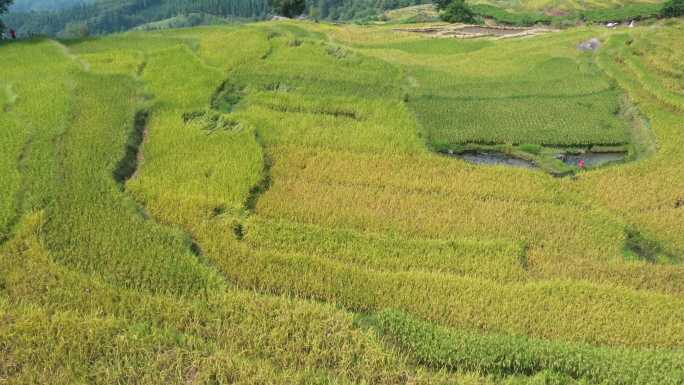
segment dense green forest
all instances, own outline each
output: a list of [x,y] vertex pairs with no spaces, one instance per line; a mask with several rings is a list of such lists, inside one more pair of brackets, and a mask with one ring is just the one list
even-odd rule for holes
[[13,12],[48,11],[56,11],[88,3],[94,2],[96,0],[16,0],[10,9]]
[[[267,0],[100,0],[90,4],[80,2],[75,6],[59,10],[47,11],[19,12],[15,10],[4,17],[5,23],[12,26],[22,35],[35,34],[51,35],[78,34],[98,34],[122,31],[144,24],[183,15],[196,13],[238,18],[261,19],[269,17],[272,13]],[[385,10],[424,3],[426,0],[307,0],[307,12],[318,18],[333,20],[348,20],[369,17]],[[42,0],[29,0],[22,2],[24,6],[32,4],[36,6]]]
[[254,18],[264,18],[268,12],[268,6],[265,0],[130,0],[123,1],[117,0],[102,0],[91,4],[83,4],[58,11],[30,12],[14,12],[9,14],[4,18],[6,24],[11,25],[22,34],[36,34],[57,35],[73,29],[79,29],[91,34],[97,34],[121,31],[143,24],[189,13],[207,13],[222,16],[230,16]]

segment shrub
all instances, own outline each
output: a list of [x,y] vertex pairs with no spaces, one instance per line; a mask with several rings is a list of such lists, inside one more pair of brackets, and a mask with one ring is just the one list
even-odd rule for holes
[[684,0],[670,0],[664,4],[661,13],[661,17],[675,17],[684,16]]
[[282,16],[291,18],[303,14],[306,8],[306,4],[304,0],[271,0],[269,3],[276,13]]
[[435,6],[438,10],[443,10],[445,9],[451,4],[452,0],[434,0],[433,2]]
[[[6,12],[13,1],[14,0],[0,0],[0,15],[1,15]],[[4,32],[5,27],[1,20],[0,21],[0,33]]]
[[442,20],[453,23],[459,22],[468,23],[475,23],[475,15],[468,5],[466,4],[464,0],[454,0],[448,5],[444,11],[440,16]]
[[550,23],[553,18],[540,13],[516,12],[515,13],[487,4],[474,4],[471,8],[474,13],[484,18],[493,18],[497,23],[502,24],[518,26],[529,26],[540,23],[545,24]]
[[662,11],[661,4],[631,4],[619,8],[609,9],[599,9],[583,11],[580,15],[582,19],[588,22],[594,23],[617,22],[621,22],[633,20],[641,20],[656,17]]

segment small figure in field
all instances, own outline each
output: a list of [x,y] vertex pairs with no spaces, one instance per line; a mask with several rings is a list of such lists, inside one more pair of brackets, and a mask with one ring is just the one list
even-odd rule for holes
[[580,169],[584,170],[586,167],[585,161],[582,159],[580,159],[578,163],[578,165]]
[[16,39],[17,37],[16,31],[14,29],[10,29],[10,31],[9,32],[12,39]]

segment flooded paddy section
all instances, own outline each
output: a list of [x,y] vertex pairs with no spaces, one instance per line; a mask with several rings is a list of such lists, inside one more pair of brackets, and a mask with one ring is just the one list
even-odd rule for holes
[[547,28],[534,28],[512,27],[491,26],[469,25],[465,24],[455,25],[447,24],[449,25],[439,25],[416,28],[402,28],[393,30],[399,32],[407,32],[425,34],[433,37],[450,38],[460,38],[464,39],[471,38],[488,37],[505,38],[531,36],[546,33],[554,32],[555,30]]
[[579,167],[581,162],[584,162],[585,168],[593,168],[613,163],[625,162],[627,156],[627,152],[589,152],[584,154],[572,155],[568,155],[562,154],[557,157],[567,165]]
[[457,154],[451,153],[445,153],[445,155],[457,157],[471,163],[481,165],[504,165],[514,167],[530,169],[537,169],[539,168],[535,162],[513,156],[509,154],[498,152],[469,151]]
[[588,149],[579,151],[575,148],[564,150],[556,148],[546,148],[539,153],[532,154],[521,150],[517,146],[509,147],[502,149],[503,146],[473,146],[474,148],[461,149],[457,151],[446,150],[439,153],[447,156],[461,159],[469,163],[480,165],[501,165],[511,167],[545,171],[554,176],[559,177],[570,176],[583,169],[589,170],[613,164],[622,163],[628,159],[628,152],[622,148],[606,150],[594,150]]

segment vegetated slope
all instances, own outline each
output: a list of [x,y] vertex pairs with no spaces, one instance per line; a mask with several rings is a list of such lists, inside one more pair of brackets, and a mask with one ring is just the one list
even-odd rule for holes
[[[91,65],[93,73],[84,72],[55,42],[35,42],[2,48],[7,55],[19,50],[23,56],[38,58],[42,52],[54,65],[34,61],[8,79],[20,93],[14,114],[32,107],[37,114],[22,116],[13,133],[18,134],[40,123],[47,123],[34,131],[36,139],[21,171],[32,206],[26,205],[20,222],[13,229],[13,238],[4,243],[0,258],[2,285],[0,300],[0,350],[3,356],[0,373],[6,382],[16,384],[46,383],[69,384],[80,382],[105,383],[217,383],[307,383],[332,382],[403,383],[409,380],[433,383],[446,376],[414,373],[397,355],[384,348],[373,334],[353,328],[351,315],[328,306],[281,298],[269,298],[246,291],[229,289],[226,283],[217,281],[215,270],[202,263],[202,256],[189,253],[190,245],[182,231],[157,225],[136,211],[136,205],[118,188],[114,174],[122,158],[126,160],[125,145],[129,135],[136,133],[132,118],[138,97],[132,92],[139,84],[129,73],[128,59],[122,64],[108,60]],[[29,91],[44,84],[65,92],[56,104],[33,105]],[[200,65],[197,69],[208,77],[197,79],[200,90],[211,91],[221,79],[221,71]],[[167,55],[189,52],[181,45],[150,54],[150,68]],[[45,70],[61,81],[43,83],[44,78],[34,78],[32,68]],[[196,126],[195,139],[208,136]],[[109,218],[113,208],[120,215]],[[131,252],[122,256],[119,247]],[[110,228],[99,228],[107,220]],[[229,41],[236,47],[242,40]],[[134,44],[136,51],[145,45]],[[185,84],[179,75],[177,84]]]
[[434,5],[432,3],[428,4],[417,5],[386,11],[383,15],[383,19],[389,22],[418,22],[438,20],[439,13]]
[[[678,166],[681,156],[680,146],[682,122],[680,115],[684,109],[678,71],[681,67],[681,55],[677,49],[682,43],[673,37],[682,32],[682,24],[676,22],[666,29],[645,29],[632,34],[621,34],[610,39],[609,46],[599,57],[599,64],[626,89],[647,115],[657,139],[657,154],[637,166],[629,167],[617,174],[603,172],[588,176],[578,187],[592,193],[591,198],[619,212],[642,229],[647,237],[663,239],[661,253],[681,247],[682,241],[678,233],[679,225],[682,218],[682,183]],[[666,182],[671,187],[665,188],[655,180]],[[664,39],[672,40],[671,44],[664,45]]]
[[656,4],[663,2],[659,0],[634,1],[614,0],[605,1],[603,0],[596,0],[584,2],[572,1],[559,1],[537,0],[520,1],[502,0],[477,0],[476,4],[489,4],[497,7],[503,9],[515,11],[544,11],[548,14],[560,14],[595,9],[600,9],[619,8],[635,4]]
[[[477,0],[469,3],[470,7],[477,16],[501,25],[532,26],[540,24],[549,24],[559,27],[569,27],[574,26],[581,22],[586,23],[626,22],[658,18],[664,2],[657,0],[635,1],[595,1],[591,2],[557,1],[553,2],[541,1],[499,1]],[[432,4],[427,4],[402,8],[385,12],[380,19],[392,23],[405,23],[430,22],[439,20],[439,13]]]
[[[591,54],[578,55],[575,48],[554,37],[538,37],[536,45],[517,43],[483,46],[478,41],[470,52],[434,60],[423,66],[416,65],[411,74],[418,84],[416,95],[408,103],[415,111],[431,142],[439,147],[470,142],[531,143],[557,145],[606,144],[620,144],[628,141],[625,121],[618,116],[621,92],[592,64]],[[549,52],[549,45],[560,45],[557,52]],[[502,49],[511,50],[502,59]],[[482,66],[469,65],[473,59]],[[522,66],[527,70],[520,74]],[[583,39],[577,35],[574,40]],[[514,78],[510,73],[518,73]]]
[[[225,21],[249,19],[263,19],[272,15],[272,10],[267,0],[233,0],[227,1],[203,0],[88,0],[73,2],[66,0],[48,5],[37,0],[24,0],[24,3],[18,3],[9,15],[4,16],[4,21],[22,35],[47,35],[73,38],[83,34],[99,34],[123,31],[150,23],[172,19],[177,23],[182,21],[184,27],[202,24],[216,24],[220,18]],[[306,13],[315,19],[344,20],[366,19],[375,16],[388,9],[393,9],[422,3],[428,0],[400,0],[389,2],[378,0],[308,0]]]
[[239,0],[235,1],[217,1],[207,0],[195,1],[135,0],[96,0],[87,4],[54,11],[30,12],[16,12],[6,15],[4,19],[6,25],[10,25],[22,34],[66,35],[71,38],[79,36],[68,36],[71,28],[80,28],[90,34],[99,34],[123,31],[148,23],[183,15],[187,15],[195,13],[226,17],[262,18],[267,14],[269,9],[266,1]]
[[[653,83],[625,75],[629,48],[652,53],[651,38],[670,39],[682,30],[680,24],[661,29],[635,29],[622,38],[609,31],[575,31],[517,41],[437,42],[381,29],[293,22],[127,34],[71,43],[67,53],[55,43],[37,42],[1,46],[1,52],[26,57],[39,52],[65,67],[37,66],[62,81],[48,85],[62,91],[67,106],[51,108],[49,127],[36,131],[40,142],[58,145],[27,152],[12,174],[28,199],[7,223],[10,235],[0,251],[0,350],[5,356],[0,375],[11,383],[62,383],[444,383],[602,383],[631,384],[682,383],[682,265],[624,253],[636,234],[671,255],[683,255],[677,147],[681,112],[654,97],[662,87],[676,95],[677,50],[646,60],[647,55],[631,55],[634,64],[662,68]],[[595,93],[626,91],[648,117],[661,146],[657,154],[638,162],[582,173],[574,180],[560,180],[538,171],[476,166],[432,153],[422,132],[432,129],[413,103],[425,92],[453,92],[430,79],[435,75],[458,84],[464,74],[485,82],[487,65],[499,87],[472,87],[474,95],[540,93],[526,104],[526,117],[546,114],[544,81],[554,80],[560,100],[588,86]],[[17,96],[11,107],[15,154],[22,154],[34,117],[16,115],[23,109],[40,109],[23,96],[43,83],[24,69],[2,81]],[[622,125],[610,110],[586,116],[581,129],[548,115],[558,137],[611,139],[614,132],[588,126],[604,118]],[[579,43],[596,34],[609,43],[608,49],[591,58],[576,51]],[[459,124],[437,127],[446,136],[457,137],[468,131]],[[497,62],[489,56],[495,51],[528,53]],[[534,139],[521,123],[505,134]],[[135,124],[136,111],[146,110],[144,125]],[[546,65],[562,63],[568,77]],[[503,121],[507,116],[502,107],[491,114]],[[608,60],[617,51],[621,60]]]
[[406,92],[404,99],[417,117],[427,143],[436,151],[452,153],[495,147],[500,151],[518,153],[521,157],[532,160],[545,169],[557,175],[572,172],[561,160],[555,159],[558,148],[567,151],[602,146],[627,146],[630,141],[630,126],[635,118],[624,98],[624,93],[594,63],[592,52],[583,52],[577,49],[577,42],[591,39],[591,32],[537,36],[534,43],[514,39],[505,44],[494,44],[489,40],[467,40],[456,44],[450,39],[408,39],[387,43],[370,43],[358,46],[368,50],[368,54],[403,65],[407,74]]
[[[69,111],[69,83],[65,76],[74,64],[65,58],[58,56],[59,48],[55,43],[46,42],[34,45],[29,52],[24,46],[10,45],[2,47],[4,58],[18,64],[9,68],[4,73],[3,81],[5,100],[0,120],[4,128],[0,133],[3,137],[1,154],[3,175],[3,182],[0,218],[0,239],[5,240],[9,237],[13,226],[19,221],[22,211],[33,208],[41,200],[40,193],[27,191],[30,184],[39,188],[38,182],[34,182],[25,176],[29,173],[44,174],[50,171],[37,167],[29,158],[34,146],[49,145],[38,135],[56,135],[64,129],[64,117]],[[18,81],[28,75],[25,69],[32,65],[36,66],[32,75],[45,81],[40,83],[30,83]],[[36,157],[48,156],[55,150],[40,148]],[[42,100],[47,93],[55,96],[49,100]],[[47,150],[46,154],[39,153]]]

